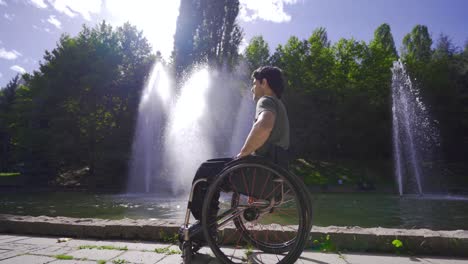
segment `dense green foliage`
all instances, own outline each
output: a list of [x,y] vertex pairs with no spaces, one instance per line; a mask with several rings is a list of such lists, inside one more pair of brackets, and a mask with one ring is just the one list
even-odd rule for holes
[[[0,92],[0,172],[17,172],[29,176],[34,184],[60,183],[65,178],[74,178],[90,187],[121,187],[125,184],[138,103],[140,94],[151,67],[158,57],[152,54],[148,42],[136,28],[128,24],[114,29],[104,22],[93,28],[84,27],[76,37],[62,35],[55,49],[46,53],[38,71],[12,79]],[[288,87],[284,99],[288,109],[291,125],[292,150],[295,157],[306,159],[294,163],[296,171],[306,176],[305,180],[317,184],[327,184],[341,180],[352,183],[367,175],[354,166],[341,166],[337,160],[354,160],[356,164],[378,160],[392,162],[391,69],[393,62],[399,58],[389,25],[384,24],[376,29],[374,37],[369,43],[352,39],[341,39],[335,43],[331,43],[324,28],[317,28],[308,39],[290,38],[284,45],[280,45],[270,54],[269,46],[261,36],[254,37],[243,55],[250,71],[261,65],[272,64],[284,69]],[[404,38],[401,49],[401,58],[422,94],[441,131],[444,156],[451,161],[466,161],[468,154],[468,45],[462,49],[454,46],[446,35],[441,35],[434,45],[426,27],[418,25]],[[172,64],[179,75],[196,63],[206,62],[217,67],[235,67],[238,58],[237,50],[243,33],[235,21],[238,11],[238,1],[218,1],[212,6],[206,1],[198,1],[198,6],[194,8],[192,1],[181,1],[181,12],[187,15],[179,18]]]
[[444,156],[450,160],[459,161],[466,161],[468,154],[468,41],[463,50],[452,44],[448,36],[441,34],[436,42],[433,49],[428,48],[429,43],[433,43],[430,37],[427,33],[427,28],[418,25],[411,33],[405,36],[403,50],[408,51],[403,53],[402,59],[406,64],[412,76],[416,85],[420,87],[423,99],[437,123],[441,134],[441,140]]
[[63,34],[54,50],[47,51],[38,71],[23,76],[24,84],[19,84],[18,79],[14,79],[1,94],[2,134],[3,149],[2,153],[2,170],[21,170],[32,176],[33,183],[44,184],[52,183],[59,174],[67,171],[87,168],[87,178],[83,180],[92,188],[96,187],[118,185],[125,179],[139,97],[145,79],[155,58],[147,41],[136,28],[128,24],[115,29],[104,22],[93,28],[83,27],[82,31],[74,38]]
[[186,0],[182,0],[180,4],[179,15],[177,21],[177,28],[174,40],[174,46],[173,57],[176,74],[179,77],[193,65],[199,63],[206,63],[217,68],[226,67],[230,70],[234,67],[237,62],[238,56],[238,47],[242,39],[243,34],[241,28],[236,22],[236,18],[239,12],[239,0],[202,0],[198,1]]
[[[287,78],[288,89],[285,96],[292,129],[292,147],[296,156],[322,160],[348,159],[361,161],[376,160],[391,160],[392,147],[391,90],[391,67],[398,56],[389,25],[383,24],[375,30],[374,38],[368,43],[351,39],[341,39],[331,45],[324,28],[317,28],[307,40],[301,40],[293,36],[283,45],[279,45],[271,56],[268,53],[268,46],[260,36],[253,38],[244,55],[252,69],[267,61],[282,68]],[[454,47],[447,36],[442,35],[432,50],[432,41],[426,26],[418,25],[403,39],[402,58],[414,82],[421,90],[421,94],[429,108],[429,112],[439,121],[438,126],[442,133],[443,156],[458,160],[465,159],[468,140],[468,99],[468,72],[467,47],[462,51],[458,48]]]
[[259,67],[264,65],[268,65],[270,56],[268,43],[264,40],[262,36],[256,36],[251,39],[250,44],[246,48],[244,52],[246,61],[249,67],[249,72],[252,72]]

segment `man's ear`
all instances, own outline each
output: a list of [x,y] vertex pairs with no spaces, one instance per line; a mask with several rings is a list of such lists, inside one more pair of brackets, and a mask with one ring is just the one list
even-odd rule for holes
[[268,85],[268,82],[266,78],[264,78],[261,80],[261,84],[264,85]]

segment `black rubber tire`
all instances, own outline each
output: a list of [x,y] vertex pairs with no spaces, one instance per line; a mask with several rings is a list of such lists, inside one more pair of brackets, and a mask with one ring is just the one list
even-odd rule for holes
[[[311,195],[304,183],[295,175],[291,173],[282,167],[276,165],[272,163],[268,164],[268,161],[260,161],[270,166],[275,168],[278,173],[283,175],[288,174],[288,178],[294,179],[301,191],[304,196],[304,200],[303,202],[306,206],[307,210],[305,211],[307,214],[305,218],[306,219],[307,233],[309,234],[312,227],[312,200]],[[265,252],[272,253],[283,253],[289,251],[291,247],[285,247],[281,249],[278,248],[274,250],[267,246],[265,246],[261,243],[256,243],[256,241],[253,241],[251,237],[247,236],[244,236],[244,240],[248,241],[253,244],[257,244],[258,248]],[[239,229],[244,229],[243,224],[241,218],[235,218],[234,221],[235,226]],[[310,240],[311,238],[309,235],[308,239]],[[233,197],[234,202],[235,197]],[[257,159],[256,162],[259,162]]]
[[183,263],[186,264],[190,264],[192,260],[192,243],[189,241],[184,241],[181,246],[182,254]]
[[[304,248],[307,241],[309,232],[311,227],[311,214],[312,210],[311,205],[310,198],[305,187],[301,182],[299,178],[280,167],[264,159],[256,157],[249,157],[243,159],[237,160],[228,164],[210,187],[204,201],[202,213],[202,221],[203,231],[208,244],[216,256],[224,263],[235,263],[226,256],[220,248],[217,240],[210,235],[209,220],[207,216],[212,209],[210,207],[212,198],[219,192],[219,189],[225,188],[225,181],[227,176],[234,171],[243,168],[252,167],[265,169],[277,174],[287,182],[289,187],[293,190],[296,199],[300,205],[298,209],[300,213],[297,236],[290,242],[292,243],[282,248],[274,248],[270,247],[265,243],[259,243],[248,237],[242,236],[248,242],[253,242],[255,247],[265,252],[279,254],[288,251],[287,255],[277,263],[282,264],[294,263],[298,259]],[[237,228],[242,228],[241,224],[238,219],[233,221]]]

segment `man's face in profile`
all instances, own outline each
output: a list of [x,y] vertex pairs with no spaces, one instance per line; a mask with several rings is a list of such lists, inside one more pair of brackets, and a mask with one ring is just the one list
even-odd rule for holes
[[262,93],[261,81],[254,78],[252,86],[251,91],[253,95],[252,96],[254,101],[257,102],[263,94]]

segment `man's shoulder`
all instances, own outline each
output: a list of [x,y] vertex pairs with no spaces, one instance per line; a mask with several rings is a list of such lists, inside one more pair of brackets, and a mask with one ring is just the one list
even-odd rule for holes
[[263,96],[258,100],[257,105],[257,109],[260,110],[268,110],[273,112],[276,113],[278,103],[276,101],[274,97],[270,96]]
[[278,104],[277,101],[278,99],[273,96],[269,96],[265,95],[266,96],[263,96],[258,100],[257,105],[272,105],[276,106]]
[[262,95],[264,96],[260,97],[259,101],[262,100],[269,100],[274,101],[278,100],[275,96],[267,95]]

